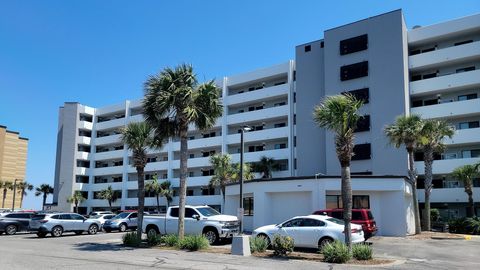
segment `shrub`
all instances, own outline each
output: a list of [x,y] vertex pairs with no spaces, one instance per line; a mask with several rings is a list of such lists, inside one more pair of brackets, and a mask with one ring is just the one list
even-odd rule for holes
[[163,239],[159,234],[152,234],[148,235],[147,233],[147,242],[149,246],[156,246],[161,244]]
[[173,246],[177,246],[178,242],[179,242],[178,237],[178,236],[173,234],[169,234],[161,237],[161,242],[166,244],[166,246],[173,247]]
[[334,263],[344,263],[350,260],[352,256],[348,249],[347,245],[337,240],[332,243],[329,243],[324,246],[322,250],[325,262]]
[[480,233],[480,220],[477,216],[473,218],[462,218],[449,220],[448,225],[449,223],[449,232],[453,233],[474,234],[479,235]]
[[205,249],[209,247],[209,242],[207,238],[202,235],[194,235],[192,236],[185,236],[184,239],[180,240],[178,243],[178,247],[181,249],[186,249],[192,251],[200,250]]
[[434,208],[433,207],[430,211],[430,218],[432,222],[438,221],[440,217],[440,211],[438,209]]
[[364,244],[356,244],[352,246],[352,254],[355,259],[360,260],[368,260],[372,259],[373,255],[373,251],[371,247],[371,246]]
[[294,239],[288,236],[275,235],[272,242],[273,254],[276,256],[284,256],[288,253],[292,252],[294,248]]
[[124,234],[122,238],[122,241],[125,246],[132,247],[137,247],[140,245],[141,241],[139,241],[137,237],[137,233],[135,232],[127,232],[129,233]]
[[250,249],[251,253],[261,253],[265,252],[268,247],[269,243],[267,238],[260,236],[256,236],[258,237],[250,237]]

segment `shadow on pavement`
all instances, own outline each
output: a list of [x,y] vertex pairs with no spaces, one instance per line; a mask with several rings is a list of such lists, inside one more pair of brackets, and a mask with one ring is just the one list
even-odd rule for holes
[[85,251],[118,251],[129,250],[133,250],[133,248],[129,248],[124,246],[120,244],[112,243],[100,243],[88,242],[86,243],[78,243],[74,245],[74,248],[78,250]]

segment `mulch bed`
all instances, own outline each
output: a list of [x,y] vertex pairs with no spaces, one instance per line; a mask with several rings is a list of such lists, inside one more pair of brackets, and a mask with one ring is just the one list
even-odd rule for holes
[[432,239],[456,239],[460,240],[465,239],[465,236],[461,234],[456,234],[444,232],[435,232],[425,231],[420,234],[407,236],[407,239],[423,240]]

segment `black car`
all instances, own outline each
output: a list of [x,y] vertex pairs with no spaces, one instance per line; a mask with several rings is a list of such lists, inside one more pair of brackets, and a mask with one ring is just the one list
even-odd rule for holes
[[29,227],[29,223],[31,219],[34,215],[36,213],[32,213],[28,212],[30,213],[11,213],[0,216],[0,235],[4,233],[8,235],[13,235],[20,231],[28,231]]

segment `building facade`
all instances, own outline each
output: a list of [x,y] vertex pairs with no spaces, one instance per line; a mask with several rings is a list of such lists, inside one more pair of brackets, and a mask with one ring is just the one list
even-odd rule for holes
[[[214,153],[230,153],[236,163],[239,159],[239,129],[246,124],[254,129],[245,134],[245,162],[256,162],[263,156],[272,157],[279,161],[281,170],[274,172],[274,177],[329,175],[340,175],[340,168],[335,152],[332,133],[317,127],[312,118],[313,108],[326,96],[348,92],[365,101],[361,111],[363,117],[356,130],[356,138],[351,170],[353,175],[405,175],[407,170],[407,154],[403,148],[397,149],[390,145],[384,133],[384,127],[394,122],[396,116],[416,113],[425,118],[445,119],[457,128],[454,138],[447,141],[447,151],[434,162],[434,190],[432,194],[433,207],[440,208],[443,215],[464,215],[467,198],[460,182],[448,176],[455,167],[480,161],[480,75],[480,14],[428,26],[407,28],[401,9],[324,31],[322,39],[300,45],[295,48],[295,61],[226,78],[216,83],[222,88],[223,115],[212,130],[202,132],[190,129],[187,204],[208,204],[220,208],[222,201],[218,190],[209,188],[208,183],[212,172],[208,159]],[[106,201],[98,199],[98,192],[111,184],[121,197],[114,206],[123,209],[133,208],[137,205],[135,169],[130,164],[131,155],[119,141],[118,129],[133,121],[142,121],[141,101],[137,100],[103,108],[92,108],[76,103],[67,103],[60,109],[54,201],[62,210],[72,209],[65,199],[76,190],[81,190],[88,199],[81,207],[84,212],[107,207]],[[147,180],[156,174],[159,179],[171,179],[174,189],[178,189],[179,142],[173,138],[161,150],[151,150],[146,170]],[[417,171],[423,175],[422,153],[417,153]],[[475,201],[480,201],[480,183],[475,180]],[[154,198],[148,197],[145,205],[155,206]]]
[[[13,186],[15,182],[18,183],[24,181],[25,177],[27,160],[28,138],[20,137],[18,132],[7,130],[6,126],[0,126],[0,180],[4,182],[10,182]],[[3,198],[3,188],[1,191],[2,201],[0,205],[0,208],[12,209],[12,207],[21,208],[22,204],[20,193],[17,191],[15,198],[15,202],[13,202],[13,190],[8,189],[5,198]]]

